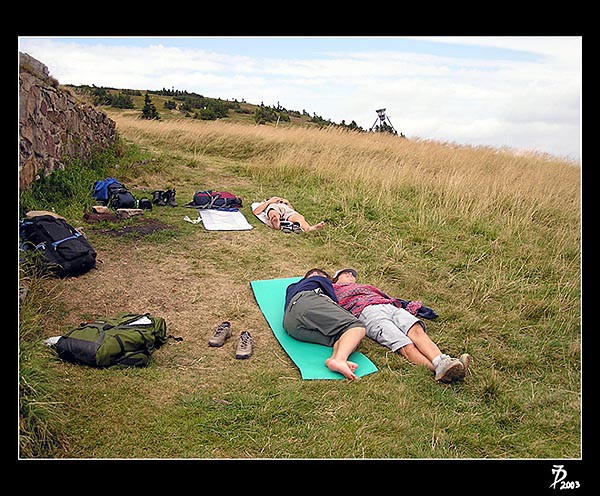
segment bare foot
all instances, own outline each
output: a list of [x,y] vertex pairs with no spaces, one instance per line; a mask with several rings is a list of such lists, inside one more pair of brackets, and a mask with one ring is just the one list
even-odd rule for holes
[[[330,358],[325,361],[326,366],[332,371],[340,373],[345,377],[350,380],[358,379],[358,376],[354,375],[354,371],[359,366],[353,362],[349,362],[342,360]],[[352,367],[349,365],[352,364]]]
[[305,229],[304,230],[308,232],[316,230],[322,229],[325,227],[325,223],[323,221],[313,226],[309,226]]

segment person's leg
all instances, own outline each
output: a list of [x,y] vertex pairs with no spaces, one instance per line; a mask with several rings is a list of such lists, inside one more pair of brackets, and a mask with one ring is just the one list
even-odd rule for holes
[[398,310],[395,306],[383,304],[384,305],[370,305],[366,307],[361,314],[361,318],[365,323],[366,331],[366,335],[370,338],[394,352],[406,358],[412,363],[425,366],[431,370],[436,369],[429,358],[422,354],[415,344],[406,334],[407,329],[419,320],[404,310],[399,317]]
[[416,317],[404,309],[387,304],[367,306],[361,314],[361,318],[366,324],[367,336],[406,358],[412,363],[422,365],[435,372],[436,380],[447,382],[464,377],[464,365],[458,360],[443,354],[437,346],[426,334],[424,324]]
[[292,222],[298,222],[300,225],[303,231],[308,232],[317,229],[323,229],[326,224],[322,221],[312,227],[305,219],[305,217],[297,212],[296,212],[292,214],[286,219]]
[[470,359],[464,367],[467,360],[465,356],[463,361],[441,353],[439,348],[428,336],[420,323],[415,323],[409,330],[407,334],[414,343],[417,349],[432,362],[433,369],[436,375],[436,381],[446,382],[450,382],[463,379],[470,362]]
[[289,335],[296,339],[332,347],[332,355],[325,361],[325,365],[332,371],[340,373],[349,380],[358,378],[354,373],[358,365],[347,360],[349,356],[358,346],[365,335],[365,329],[360,321],[353,316],[350,312],[342,308],[325,295],[318,295],[312,291],[305,291],[294,297],[284,314],[284,328]]
[[274,210],[270,210],[268,216],[270,222],[272,227],[277,230],[281,229],[280,228],[280,216],[278,212]]
[[330,358],[325,361],[326,366],[332,371],[340,373],[349,380],[358,379],[354,372],[358,366],[356,363],[348,361],[350,355],[358,346],[365,335],[365,329],[362,327],[354,327],[344,332],[341,337],[337,340],[333,346],[333,352]]
[[435,367],[431,361],[426,356],[421,353],[414,343],[404,346],[395,352],[398,353],[407,359],[412,363],[418,365],[423,365],[433,371],[435,370]]
[[442,354],[439,348],[428,336],[420,322],[415,322],[410,328],[407,333],[407,336],[411,339],[419,353],[427,359],[433,366],[433,359]]

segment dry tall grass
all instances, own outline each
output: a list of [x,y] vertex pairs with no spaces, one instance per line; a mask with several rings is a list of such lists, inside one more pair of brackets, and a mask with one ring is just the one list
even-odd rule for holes
[[[387,134],[359,133],[335,129],[259,126],[219,121],[211,122],[185,120],[149,121],[116,114],[115,119],[122,135],[157,151],[164,149],[177,150],[193,159],[202,156],[224,158],[232,164],[237,164],[259,184],[306,184],[303,209],[311,208],[312,202],[335,204],[336,218],[347,218],[337,234],[330,234],[326,252],[350,253],[372,277],[394,272],[412,275],[414,279],[409,291],[421,291],[423,278],[432,278],[432,273],[421,268],[423,255],[436,255],[443,279],[457,267],[467,267],[463,275],[473,292],[461,297],[484,304],[491,295],[510,297],[524,307],[530,304],[529,291],[540,291],[539,273],[551,274],[542,284],[556,289],[556,298],[576,301],[580,290],[581,196],[581,168],[574,162],[538,153],[518,154],[508,149],[462,146],[450,143],[403,139]],[[422,253],[409,252],[408,247],[414,242],[425,245]],[[482,270],[482,264],[488,267],[475,281],[473,270]],[[357,217],[354,212],[361,207],[368,210]],[[437,284],[435,291],[439,297],[443,289]],[[565,301],[553,302],[564,309]],[[310,215],[321,215],[317,208]]]
[[511,150],[479,146],[473,147],[433,141],[400,139],[392,135],[350,132],[333,128],[323,129],[296,127],[279,128],[220,122],[204,122],[185,120],[151,121],[115,115],[120,131],[136,141],[157,144],[169,144],[197,155],[214,154],[245,160],[265,178],[284,178],[291,174],[311,175],[354,188],[359,185],[383,208],[392,208],[398,196],[407,191],[417,192],[418,206],[441,219],[451,214],[472,220],[496,214],[500,215],[504,222],[518,230],[541,212],[561,212],[567,222],[579,225],[581,177],[577,163],[539,153],[518,154]]

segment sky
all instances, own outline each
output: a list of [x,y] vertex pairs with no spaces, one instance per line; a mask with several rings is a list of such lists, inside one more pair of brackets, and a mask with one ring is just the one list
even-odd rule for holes
[[354,121],[364,129],[370,129],[378,120],[376,110],[383,108],[395,129],[407,137],[477,146],[508,147],[517,151],[538,151],[577,161],[581,160],[582,72],[582,36],[527,36],[375,37],[343,36],[321,37],[33,37],[21,36],[18,50],[27,53],[46,65],[50,73],[62,84],[83,84],[144,90],[179,89],[215,98],[244,100],[252,104],[280,105],[290,110],[306,111],[337,123]]

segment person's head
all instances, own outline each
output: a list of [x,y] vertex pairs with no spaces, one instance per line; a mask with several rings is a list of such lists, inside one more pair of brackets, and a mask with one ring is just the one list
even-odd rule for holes
[[318,268],[312,268],[304,275],[304,279],[314,276],[322,276],[327,278],[330,279],[330,277],[328,273],[322,269]]
[[358,275],[356,270],[351,268],[346,268],[348,269],[343,269],[336,271],[332,279],[334,283],[342,284],[346,284],[355,282]]

